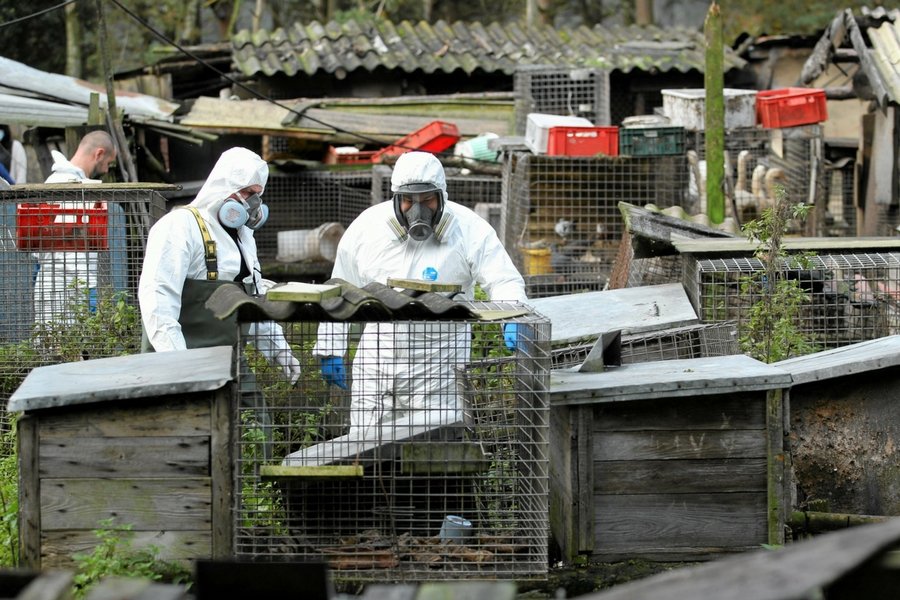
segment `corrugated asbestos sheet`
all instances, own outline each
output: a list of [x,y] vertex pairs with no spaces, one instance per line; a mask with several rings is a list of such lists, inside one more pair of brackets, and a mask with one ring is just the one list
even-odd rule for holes
[[[205,304],[218,318],[225,318],[237,312],[238,322],[254,322],[270,320],[283,321],[380,321],[403,320],[463,320],[484,317],[484,311],[475,310],[471,304],[454,301],[442,294],[409,290],[398,291],[391,287],[375,282],[360,288],[336,278],[325,283],[342,285],[341,296],[323,300],[319,303],[274,301],[249,296],[236,286],[219,286]],[[526,310],[507,310],[505,315],[495,314],[495,318],[525,314]],[[512,305],[503,305],[508,309]]]
[[[360,69],[372,72],[379,68],[407,72],[473,72],[477,70],[512,75],[517,66],[532,64],[595,67],[621,70],[670,71],[705,71],[704,40],[701,32],[677,28],[663,29],[651,26],[554,28],[549,26],[525,27],[515,23],[500,24],[425,22],[330,22],[324,25],[316,21],[271,31],[261,30],[255,33],[244,30],[232,37],[234,66],[245,75],[312,75],[323,72],[340,77]],[[729,48],[725,47],[725,69],[742,68],[745,62]]]
[[[805,64],[800,76],[801,83],[808,84],[824,72],[830,62],[851,62],[858,63],[861,76],[854,75],[854,88],[862,99],[873,99],[879,107],[900,103],[900,9],[889,9],[878,7],[874,9],[863,8],[858,18],[849,7],[838,13],[829,27],[825,31]],[[852,50],[851,60],[837,56],[838,49]]]

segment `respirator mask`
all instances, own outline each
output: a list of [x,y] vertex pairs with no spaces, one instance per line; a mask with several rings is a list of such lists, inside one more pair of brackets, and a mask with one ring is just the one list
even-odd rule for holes
[[253,230],[259,229],[267,220],[269,212],[268,206],[263,203],[258,193],[253,193],[245,199],[241,200],[230,197],[223,203],[218,212],[219,221],[223,226],[236,229],[244,225]]
[[[443,195],[441,190],[431,183],[413,183],[401,186],[393,197],[393,205],[396,218],[406,230],[411,238],[418,241],[424,241],[433,235],[434,229],[441,220],[443,212]],[[408,207],[404,213],[403,206],[408,204]]]

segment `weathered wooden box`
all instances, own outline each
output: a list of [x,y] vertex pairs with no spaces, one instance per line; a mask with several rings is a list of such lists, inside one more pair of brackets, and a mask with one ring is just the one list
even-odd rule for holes
[[551,406],[550,517],[552,536],[567,561],[584,554],[594,559],[700,560],[759,547],[766,543],[783,543],[785,517],[783,392],[790,384],[789,374],[743,355],[630,364],[595,373],[557,370],[551,375]]
[[94,533],[106,519],[114,525],[132,527],[134,547],[157,546],[160,558],[174,560],[230,556],[232,549],[231,507],[233,486],[232,471],[234,381],[231,347],[217,347],[174,352],[136,355],[61,364],[34,369],[10,399],[9,410],[23,412],[18,422],[20,563],[31,568],[71,567],[73,554],[88,551],[99,542]]
[[794,381],[787,398],[790,411],[790,441],[797,509],[806,509],[816,500],[815,510],[851,514],[899,516],[900,511],[900,455],[897,451],[900,430],[900,336],[895,335],[779,362],[773,365],[789,373]]

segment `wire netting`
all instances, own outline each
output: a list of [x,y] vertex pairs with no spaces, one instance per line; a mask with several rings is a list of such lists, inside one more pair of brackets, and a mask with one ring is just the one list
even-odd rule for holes
[[0,231],[0,272],[4,283],[0,297],[0,407],[0,426],[6,427],[9,420],[5,409],[7,401],[31,369],[38,366],[139,352],[140,326],[136,297],[137,284],[143,259],[144,243],[149,227],[165,210],[165,199],[159,192],[147,187],[128,188],[120,185],[73,186],[37,186],[0,192],[2,227]]
[[[805,266],[794,261],[785,262],[780,276],[797,282],[806,295],[797,323],[798,330],[806,340],[819,349],[833,348],[898,333],[900,322],[898,303],[900,296],[900,254],[891,252],[878,253],[823,254],[807,257]],[[699,317],[703,322],[736,321],[740,332],[748,324],[752,307],[760,300],[765,289],[763,263],[755,258],[699,258],[686,256],[684,285]]]
[[[294,387],[255,350],[257,339],[242,350],[239,371],[242,392],[237,455],[238,496],[235,514],[235,555],[266,558],[327,561],[338,579],[377,581],[524,577],[546,574],[548,525],[549,321],[522,310],[523,315],[505,322],[463,321],[405,321],[349,324],[283,323],[283,332],[302,365],[302,376]],[[347,389],[324,383],[313,351],[314,345],[334,336],[349,338]],[[518,326],[519,348],[511,353],[505,345],[501,329],[512,322]],[[508,308],[515,305],[474,304],[482,308]]]
[[504,163],[501,223],[504,244],[525,279],[529,298],[604,289],[611,273],[624,228],[617,203],[624,201],[639,205],[651,203],[663,208],[681,204],[687,189],[687,164],[684,156],[620,157],[585,157],[543,156],[516,152]]
[[533,113],[583,117],[595,125],[610,125],[610,95],[609,72],[601,69],[566,67],[547,65],[526,65],[517,68],[514,78],[516,132],[520,135],[525,135],[527,115]]

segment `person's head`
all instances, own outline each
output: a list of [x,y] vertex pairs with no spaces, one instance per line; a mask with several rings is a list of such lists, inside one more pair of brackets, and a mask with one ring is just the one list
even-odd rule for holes
[[264,224],[268,216],[268,208],[260,198],[264,191],[268,176],[268,165],[259,155],[245,148],[235,147],[224,152],[217,161],[197,196],[189,205],[207,210],[216,217],[223,226],[236,229],[244,225],[252,229],[257,229]]
[[74,155],[70,160],[72,164],[82,169],[88,178],[97,179],[106,174],[116,159],[116,151],[112,138],[106,131],[96,130],[86,134],[81,140]]
[[431,236],[441,220],[447,198],[446,180],[443,166],[434,155],[426,152],[408,152],[399,157],[392,172],[391,183],[392,199],[396,218],[414,240],[423,241]]

